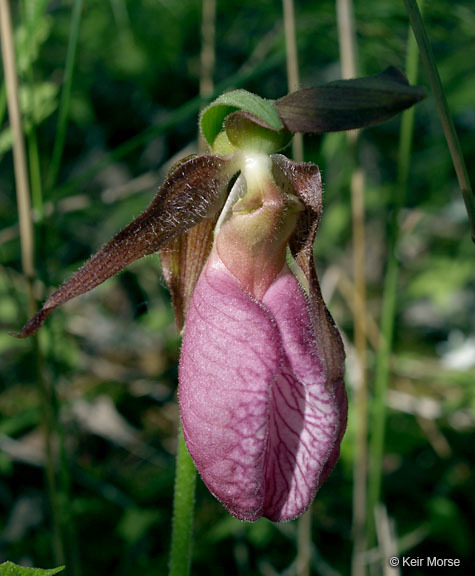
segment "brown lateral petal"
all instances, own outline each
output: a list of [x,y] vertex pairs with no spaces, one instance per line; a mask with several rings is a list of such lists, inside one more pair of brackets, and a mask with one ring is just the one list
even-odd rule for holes
[[[328,386],[334,389],[336,394],[341,397],[341,402],[346,403],[343,380],[344,376],[344,361],[345,355],[342,340],[333,320],[323,300],[314,263],[313,247],[322,209],[322,186],[320,172],[317,166],[309,163],[298,163],[291,161],[282,155],[273,155],[274,175],[278,184],[290,186],[295,194],[305,203],[305,210],[299,218],[296,229],[289,243],[292,254],[305,276],[309,284],[309,303],[318,349],[323,358],[327,378]],[[342,436],[347,422],[342,423],[341,436]]]
[[322,185],[320,172],[317,166],[309,163],[294,163],[282,155],[273,155],[274,173],[277,182],[287,181],[293,191],[305,204],[305,210],[298,220],[296,229],[289,243],[292,254],[308,281],[310,314],[314,330],[316,343],[326,377],[327,388],[333,392],[340,408],[341,418],[339,425],[338,437],[334,449],[322,470],[320,477],[322,484],[330,473],[339,457],[339,447],[346,428],[347,410],[347,397],[344,382],[344,369],[345,353],[340,334],[323,300],[314,263],[313,248],[322,209]]
[[186,315],[195,285],[208,258],[213,244],[213,234],[217,219],[217,215],[213,220],[205,220],[199,223],[169,244],[160,251],[160,257],[163,273],[169,289],[171,293],[177,328],[179,332],[184,326]]
[[72,277],[47,299],[42,308],[23,328],[20,333],[13,336],[22,338],[30,336],[39,329],[47,317],[54,309],[72,299],[91,290],[139,258],[154,253],[200,222],[209,219],[214,220],[224,204],[227,185],[232,175],[233,168],[232,162],[227,159],[209,155],[198,155],[185,160],[173,168],[167,179],[149,206],[143,213],[89,259]]

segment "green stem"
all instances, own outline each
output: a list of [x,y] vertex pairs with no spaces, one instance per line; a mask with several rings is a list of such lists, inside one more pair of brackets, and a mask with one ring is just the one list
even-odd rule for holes
[[[54,387],[44,378],[43,356],[38,334],[32,340],[35,362],[36,376],[40,391],[43,416],[42,420],[44,428],[46,453],[46,476],[50,506],[52,527],[52,543],[55,562],[59,564],[65,564],[65,555],[62,524],[62,504],[60,500],[61,495],[57,483],[57,455],[55,446],[57,439],[56,427],[57,423],[57,401]],[[31,307],[37,310],[37,304],[34,298],[32,282],[30,280],[29,287]]]
[[418,44],[422,60],[435,100],[442,125],[465,204],[470,224],[472,239],[475,243],[475,197],[469,180],[467,168],[464,160],[460,144],[450,112],[431,47],[416,0],[403,0]]
[[7,106],[7,102],[6,87],[5,83],[3,83],[0,90],[0,128],[2,127],[4,120],[6,112]]
[[131,33],[130,26],[130,21],[125,0],[110,0],[112,10],[115,21],[120,35],[124,37]]
[[27,138],[30,174],[31,180],[32,205],[38,219],[38,223],[42,223],[44,210],[41,177],[41,172],[39,156],[39,151],[35,125],[33,124]]
[[190,573],[194,506],[196,479],[196,469],[186,447],[182,429],[180,425],[176,464],[176,474],[174,496],[174,505],[170,556],[169,571],[169,576],[186,576]]
[[[370,450],[370,460],[371,464],[369,473],[367,541],[370,546],[375,542],[375,529],[374,512],[381,497],[381,491],[385,437],[386,411],[386,401],[389,377],[397,299],[397,288],[399,268],[399,263],[397,257],[397,247],[399,236],[398,222],[400,211],[404,204],[406,195],[412,147],[415,107],[403,113],[402,117],[399,147],[398,178],[392,216],[388,248],[389,256],[384,285],[381,324],[381,342],[377,357],[372,420]],[[416,83],[418,72],[418,50],[414,35],[409,28],[409,33],[406,66],[407,76],[411,84]]]
[[[31,116],[31,127],[27,134],[28,155],[30,175],[31,192],[33,208],[40,224],[43,218],[43,199],[42,190],[41,173],[38,144],[36,130],[36,105],[34,75],[32,63],[28,61],[28,64],[25,75],[31,96],[31,103],[32,107]],[[41,7],[37,18],[33,18],[29,19],[25,4],[25,0],[21,3],[22,17],[28,36],[33,33],[33,29],[39,16],[43,14],[45,1]]]
[[71,23],[70,36],[67,52],[65,70],[65,77],[64,84],[61,96],[56,137],[48,180],[48,187],[50,190],[55,186],[57,179],[61,162],[65,141],[71,96],[74,68],[77,50],[83,0],[75,0],[73,7]]

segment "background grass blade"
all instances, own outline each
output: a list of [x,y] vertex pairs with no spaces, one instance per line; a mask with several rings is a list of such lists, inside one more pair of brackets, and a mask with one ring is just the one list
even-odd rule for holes
[[66,59],[64,81],[59,110],[56,136],[47,184],[48,189],[52,189],[55,185],[57,180],[62,159],[66,136],[72,89],[75,64],[79,37],[79,33],[83,0],[74,0],[71,21],[71,25]]
[[25,145],[21,117],[18,82],[10,7],[8,0],[1,0],[0,7],[1,38],[3,63],[7,93],[7,100],[10,123],[14,141],[13,152],[18,211],[20,229],[23,271],[27,278],[31,278],[35,275],[34,262],[34,249],[33,226],[31,216],[31,209],[30,192]]
[[[397,307],[398,280],[399,274],[398,246],[400,213],[404,205],[408,187],[409,172],[411,161],[415,107],[403,113],[402,118],[399,145],[397,182],[395,187],[388,241],[388,261],[385,275],[381,319],[381,335],[379,349],[377,355],[373,402],[371,408],[370,466],[369,475],[368,502],[368,543],[371,547],[375,542],[375,514],[381,499],[381,490],[383,474],[383,459],[385,442],[386,408],[394,330]],[[417,83],[419,54],[414,36],[409,29],[406,65],[406,73],[410,83]]]
[[437,108],[454,166],[468,215],[472,239],[475,243],[475,197],[470,182],[467,169],[460,144],[439,74],[432,50],[416,0],[403,0],[418,44],[423,64],[436,102]]
[[[26,75],[26,80],[31,97],[31,126],[27,134],[29,169],[31,181],[31,192],[33,209],[40,223],[43,218],[43,203],[42,180],[40,162],[40,155],[37,136],[37,107],[34,72],[31,60],[28,60]],[[34,32],[34,28],[39,18],[44,12],[46,4],[44,0],[37,8],[36,13],[31,14],[25,4],[25,0],[22,0],[21,6],[22,10],[22,20],[27,31],[26,36],[28,39]],[[0,120],[1,118],[1,103],[0,105]]]
[[[368,401],[366,325],[366,288],[365,225],[364,172],[358,161],[358,131],[348,132],[348,140],[352,162],[351,189],[353,258],[353,272],[355,289],[353,314],[354,332],[354,343],[358,364],[354,395],[356,422],[356,430],[354,442],[353,491],[353,548],[351,568],[352,576],[364,576],[366,569],[363,558],[366,547],[366,520],[368,448],[367,427]],[[358,60],[353,0],[337,0],[338,32],[340,51],[340,59],[343,78],[355,78],[358,74]]]
[[[295,19],[295,12],[293,0],[283,0],[283,10],[284,28],[286,47],[287,83],[289,93],[296,91],[300,88],[299,67],[298,60],[297,41]],[[303,135],[298,133],[293,136],[292,147],[293,159],[298,162],[303,162],[304,158],[303,139]]]

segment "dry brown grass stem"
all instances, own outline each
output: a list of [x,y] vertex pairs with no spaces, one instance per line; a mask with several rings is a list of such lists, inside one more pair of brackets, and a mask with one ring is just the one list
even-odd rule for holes
[[[366,539],[365,534],[366,524],[368,460],[368,431],[367,427],[368,409],[366,315],[365,244],[364,203],[364,174],[361,168],[357,167],[353,173],[351,184],[353,237],[354,298],[354,343],[359,362],[359,377],[355,389],[355,406],[356,420],[353,501],[353,532],[354,550],[352,566],[352,576],[363,576],[366,572],[362,559],[366,548]],[[352,146],[357,146],[355,141]]]
[[213,77],[215,66],[215,41],[216,19],[216,0],[203,0],[202,7],[201,42],[200,69],[200,95],[204,98],[208,97],[213,93],[214,87]]
[[[354,296],[355,292],[355,285],[347,275],[341,272],[338,277],[338,282],[337,287],[345,302],[348,306],[353,315],[355,315],[355,300]],[[366,337],[367,341],[375,351],[378,351],[381,343],[381,335],[378,324],[368,310],[366,308],[366,315],[364,327],[366,331]]]
[[[355,410],[357,421],[356,425],[353,496],[353,537],[354,545],[352,563],[352,576],[363,576],[366,572],[363,556],[366,548],[366,517],[368,462],[368,439],[367,420],[368,414],[366,316],[365,242],[364,171],[357,164],[357,150],[358,132],[350,132],[348,135],[351,152],[355,161],[351,182],[353,244],[353,264],[355,289],[354,294],[354,340],[360,368],[355,390]],[[341,66],[343,79],[357,77],[357,51],[354,12],[352,0],[337,0],[337,8]]]
[[357,64],[358,58],[355,29],[355,23],[352,0],[337,0],[338,29],[340,50],[340,60],[343,78],[349,78],[356,77],[357,73]]
[[[202,5],[201,40],[200,69],[200,97],[207,98],[214,92],[214,83],[213,79],[215,67],[216,54],[215,43],[216,21],[216,0],[203,0]],[[198,138],[198,144],[200,152],[207,152],[208,146],[201,133]]]
[[8,112],[13,139],[13,154],[17,201],[21,244],[21,256],[23,272],[27,278],[32,279],[35,273],[34,266],[34,241],[29,184],[26,155],[23,133],[19,100],[19,91],[10,6],[8,0],[0,0],[0,31],[3,63],[7,93]]
[[389,564],[388,559],[393,557],[397,557],[399,552],[398,547],[394,524],[391,518],[388,516],[386,507],[380,504],[375,508],[375,523],[377,532],[379,548],[382,552],[381,563],[381,568],[383,576],[400,576],[401,572],[398,566],[395,567]]
[[[286,46],[286,60],[287,66],[288,88],[289,92],[298,91],[300,84],[297,45],[296,38],[295,15],[293,0],[283,0],[284,27]],[[293,149],[293,156],[294,160],[299,162],[303,161],[304,156],[303,149],[303,138],[302,134],[295,134],[292,145]]]

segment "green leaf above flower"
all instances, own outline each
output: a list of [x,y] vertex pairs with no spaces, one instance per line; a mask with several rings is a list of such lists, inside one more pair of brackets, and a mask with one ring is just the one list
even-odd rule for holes
[[294,92],[274,101],[264,99],[244,90],[237,90],[221,95],[203,111],[200,121],[202,133],[212,148],[217,138],[225,130],[227,139],[234,147],[267,153],[277,152],[286,146],[294,133],[323,133],[361,128],[382,122],[420,101],[425,97],[425,89],[420,86],[411,86],[403,74],[392,66],[380,74],[373,76],[332,82]]
[[272,130],[279,131],[283,129],[283,125],[273,101],[267,100],[245,90],[235,90],[221,95],[206,108],[202,113],[200,119],[200,125],[203,134],[208,143],[212,146],[216,137],[222,130],[223,122],[228,114],[240,110],[247,112],[253,117],[255,123]]
[[50,569],[45,569],[26,567],[19,566],[9,561],[0,564],[0,576],[52,576],[64,570],[65,566],[61,566],[56,568]]

